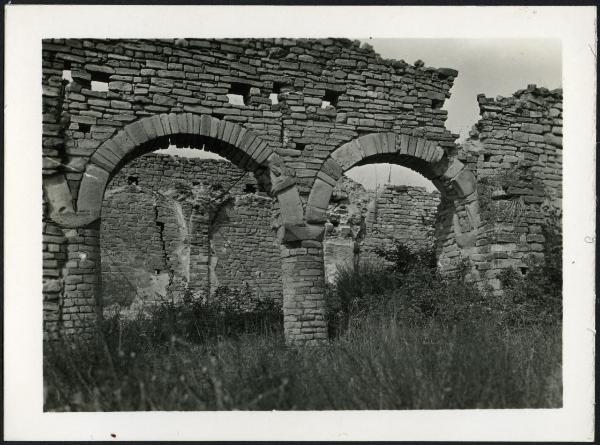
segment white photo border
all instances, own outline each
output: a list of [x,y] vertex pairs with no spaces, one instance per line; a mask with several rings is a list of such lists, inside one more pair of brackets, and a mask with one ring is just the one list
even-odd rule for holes
[[[267,6],[141,6],[11,5],[5,6],[5,292],[4,296],[5,356],[4,428],[5,440],[309,440],[580,441],[593,441],[594,391],[595,159],[596,62],[595,7],[545,7]],[[42,408],[42,311],[41,130],[42,126],[41,49],[42,38],[288,37],[407,38],[560,38],[563,54],[564,136],[563,169],[564,254],[563,409],[364,411],[43,413]]]

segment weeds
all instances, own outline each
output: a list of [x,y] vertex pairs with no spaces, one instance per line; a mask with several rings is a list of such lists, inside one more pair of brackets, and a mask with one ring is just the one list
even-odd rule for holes
[[[388,270],[363,264],[358,270],[341,269],[335,285],[327,290],[331,341],[323,347],[303,348],[287,346],[283,339],[281,306],[253,300],[242,292],[220,289],[218,297],[209,302],[188,296],[178,303],[171,302],[160,305],[147,316],[131,320],[114,315],[105,321],[101,335],[93,342],[77,342],[72,339],[45,345],[44,369],[45,411],[211,410],[436,409],[493,408],[545,408],[562,406],[560,310],[548,310],[544,317],[533,317],[534,311],[548,304],[545,294],[553,283],[539,283],[540,277],[557,266],[550,263],[541,264],[539,274],[533,267],[525,277],[512,277],[514,285],[500,304],[464,280],[463,272],[450,276],[438,274],[426,253],[420,254],[400,247],[386,258],[392,265]],[[525,305],[514,304],[527,295],[534,295]]]

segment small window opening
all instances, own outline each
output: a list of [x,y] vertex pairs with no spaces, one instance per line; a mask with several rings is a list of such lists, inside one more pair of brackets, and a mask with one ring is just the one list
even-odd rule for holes
[[91,91],[108,91],[108,84],[111,76],[107,73],[99,72],[90,72],[91,76]]
[[484,154],[483,159],[484,162],[489,162],[491,157],[491,154]]
[[432,108],[435,110],[441,109],[443,105],[444,101],[439,99],[432,99]]
[[302,151],[306,148],[306,144],[302,143],[296,143],[296,150]]
[[282,83],[276,82],[273,84],[273,88],[272,91],[277,94],[281,92],[281,89],[284,84]]
[[272,105],[278,104],[278,93],[272,93],[269,95],[269,99],[271,100]]
[[155,269],[155,274],[158,275],[159,275],[161,271],[159,270],[161,269]]
[[244,190],[245,193],[255,193],[257,190],[255,185],[253,184],[246,184]]
[[70,69],[66,69],[62,71],[62,79],[68,83],[72,83],[73,81],[72,74]]
[[232,83],[229,92],[230,93],[226,95],[229,99],[229,103],[235,105],[247,105],[249,100],[250,92],[250,85],[239,83]]
[[522,275],[526,275],[528,271],[528,267],[520,267],[520,270]]
[[323,99],[323,103],[328,102],[328,105],[330,105],[334,107],[337,106],[339,97],[341,93],[330,90],[326,90],[325,95]]
[[84,133],[89,133],[91,129],[91,124],[89,124],[79,123],[78,126],[79,131],[83,132]]
[[128,180],[128,185],[138,185],[138,177],[134,176],[129,176],[127,182]]

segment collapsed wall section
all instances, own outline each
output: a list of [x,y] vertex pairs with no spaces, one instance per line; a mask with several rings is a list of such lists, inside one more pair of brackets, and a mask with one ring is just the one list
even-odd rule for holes
[[497,291],[501,288],[496,276],[503,270],[511,266],[526,274],[529,267],[528,260],[532,257],[543,258],[548,248],[549,237],[560,236],[562,199],[562,89],[549,90],[531,85],[526,89],[517,91],[512,97],[487,98],[483,95],[478,96],[481,118],[474,127],[460,154],[463,161],[477,175],[481,216],[485,223],[482,239],[478,241],[481,247],[479,253],[473,259],[477,264],[480,279],[485,278]]

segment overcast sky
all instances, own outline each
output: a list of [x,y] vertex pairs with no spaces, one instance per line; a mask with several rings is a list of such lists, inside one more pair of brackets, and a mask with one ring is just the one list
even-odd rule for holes
[[[456,69],[459,73],[451,90],[451,98],[446,100],[444,107],[448,112],[446,126],[450,131],[460,134],[460,141],[467,137],[469,131],[479,118],[479,112],[476,99],[477,94],[482,93],[489,97],[509,96],[517,90],[526,88],[528,84],[534,84],[552,89],[561,87],[561,49],[559,40],[523,39],[366,39],[383,58],[402,59],[411,64],[420,58],[428,66],[437,68],[444,67]],[[370,165],[352,169],[347,175],[372,189],[377,184],[386,183],[390,174],[390,167],[385,165]],[[398,166],[391,166],[391,182],[395,184],[404,184],[424,186],[429,190],[433,190],[433,185],[419,174]]]

